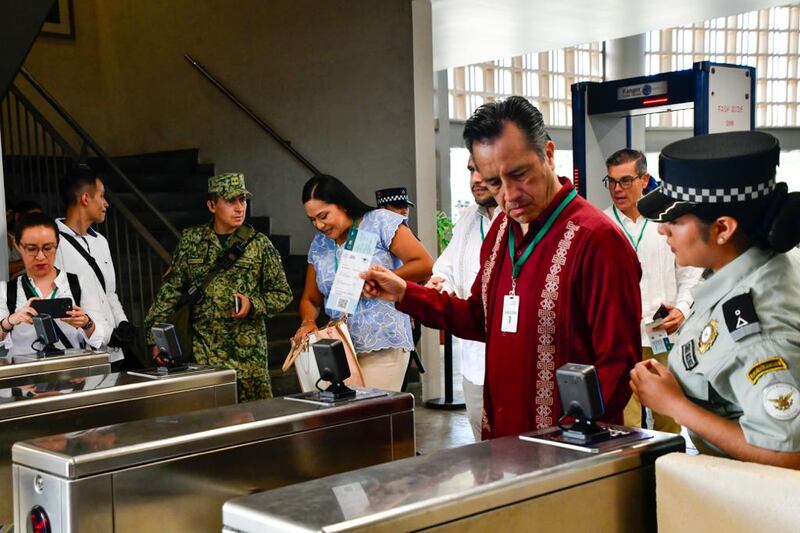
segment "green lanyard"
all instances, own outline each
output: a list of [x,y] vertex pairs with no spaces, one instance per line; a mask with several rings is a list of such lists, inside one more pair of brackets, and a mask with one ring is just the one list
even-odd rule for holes
[[519,259],[514,260],[515,246],[515,241],[513,228],[509,228],[508,236],[509,246],[509,253],[512,263],[512,294],[515,294],[515,283],[521,271],[522,267],[531,255],[534,249],[546,234],[554,222],[567,205],[577,196],[577,190],[573,189],[561,202],[542,227],[535,236],[533,240]]
[[[352,250],[357,236],[358,230],[358,225],[355,219],[348,233],[344,246],[346,250]],[[336,245],[334,240],[334,251],[335,271],[338,271],[338,259]]]
[[[37,295],[41,295],[40,291],[33,285],[27,276],[23,276],[23,283],[26,283],[28,287],[33,293]],[[59,291],[57,285],[48,299],[54,299]]]
[[635,241],[630,233],[628,232],[619,216],[618,211],[615,206],[611,206],[617,221],[624,232],[628,238],[636,253],[638,253],[638,247],[643,237],[644,232],[646,227],[649,220],[646,218],[637,240]]
[[479,214],[480,218],[480,231],[482,243],[485,239],[484,228],[483,220],[483,216]]

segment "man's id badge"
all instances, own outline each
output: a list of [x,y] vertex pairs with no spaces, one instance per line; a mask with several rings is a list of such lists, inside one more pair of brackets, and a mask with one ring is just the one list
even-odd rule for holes
[[519,313],[519,296],[510,294],[504,296],[503,311],[502,318],[501,331],[508,333],[516,333]]

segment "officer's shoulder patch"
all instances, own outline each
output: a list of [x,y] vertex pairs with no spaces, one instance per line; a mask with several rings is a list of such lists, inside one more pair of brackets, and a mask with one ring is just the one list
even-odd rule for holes
[[761,330],[758,318],[753,303],[751,294],[748,292],[736,296],[728,300],[722,304],[724,318],[728,330],[734,341],[738,341],[746,337],[760,332]]
[[782,357],[778,356],[762,360],[761,360],[753,364],[747,372],[747,376],[750,382],[754,385],[765,375],[769,373],[788,369],[788,365]]
[[763,393],[763,399],[762,404],[767,414],[771,417],[775,419],[784,421],[793,419],[800,411],[800,392],[792,385],[784,383],[776,383],[766,388]]

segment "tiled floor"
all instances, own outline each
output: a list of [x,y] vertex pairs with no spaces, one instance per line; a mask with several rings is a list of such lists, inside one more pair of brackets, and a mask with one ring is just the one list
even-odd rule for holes
[[422,454],[427,454],[441,449],[454,447],[472,443],[475,441],[464,410],[452,411],[432,409],[418,404],[415,412],[417,451]]
[[[426,407],[421,400],[421,391],[418,385],[409,389],[417,400],[415,414],[417,449],[419,453],[426,454],[442,449],[470,444],[476,442],[468,422],[465,410],[441,410]],[[454,356],[454,375],[453,379],[454,397],[458,399],[463,398],[461,388],[461,377],[458,353]]]

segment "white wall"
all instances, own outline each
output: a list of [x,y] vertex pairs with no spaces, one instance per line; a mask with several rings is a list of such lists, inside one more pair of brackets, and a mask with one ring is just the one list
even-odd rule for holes
[[310,174],[194,71],[182,57],[187,51],[207,67],[321,170],[346,181],[363,199],[374,203],[374,189],[396,185],[406,186],[415,197],[414,94],[411,0],[350,0],[341,3],[322,0],[263,0],[139,2],[131,0],[74,0],[76,41],[38,38],[25,65],[113,156],[198,146],[202,161],[214,163],[218,172],[240,171],[246,174],[248,187],[255,195],[253,214],[272,216],[274,232],[292,235],[292,252],[305,254],[312,232],[300,205],[300,189]]

